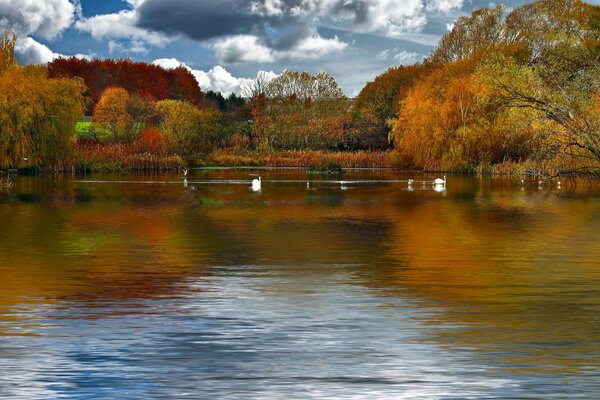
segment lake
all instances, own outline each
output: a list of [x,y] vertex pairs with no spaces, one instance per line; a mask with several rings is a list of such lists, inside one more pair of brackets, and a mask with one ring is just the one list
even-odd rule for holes
[[[301,170],[223,170],[191,170],[184,185],[181,174],[113,175],[18,177],[14,189],[0,188],[0,380],[0,397],[15,399],[75,398],[80,399],[205,399],[463,399],[553,399],[600,398],[600,191],[584,182],[555,184],[484,178],[449,176],[446,190],[436,191],[418,182],[439,177],[390,171],[347,171],[342,177],[308,174]],[[262,174],[262,192],[250,191],[251,172]],[[416,179],[411,191],[404,180]]]

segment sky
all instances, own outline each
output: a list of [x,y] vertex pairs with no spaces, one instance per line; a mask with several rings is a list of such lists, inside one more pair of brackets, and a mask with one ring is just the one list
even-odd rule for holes
[[[0,30],[10,29],[20,36],[16,49],[17,57],[22,64],[46,63],[59,56],[73,56],[91,58],[124,58],[158,64],[166,68],[184,66],[190,69],[203,89],[239,94],[243,85],[262,71],[273,77],[285,69],[304,70],[314,73],[323,70],[332,75],[348,96],[355,96],[366,83],[390,67],[421,61],[451,27],[455,20],[477,8],[497,5],[486,0],[0,0]],[[508,10],[528,2],[523,0],[505,0]],[[594,4],[600,4],[600,0],[590,0]]]

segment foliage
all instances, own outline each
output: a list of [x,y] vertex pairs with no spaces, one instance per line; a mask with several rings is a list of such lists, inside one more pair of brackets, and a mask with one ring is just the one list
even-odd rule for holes
[[257,139],[262,148],[279,150],[302,149],[344,149],[348,144],[347,129],[352,119],[349,112],[350,104],[333,78],[325,72],[319,72],[314,75],[304,72],[298,72],[286,70],[278,77],[272,80],[264,87],[264,91],[253,98],[252,105],[252,114],[254,127],[252,136],[249,140]]
[[213,91],[212,90],[205,93],[205,108],[212,108],[222,112],[227,112],[231,113],[236,111],[242,108],[246,105],[246,100],[242,97],[232,93],[226,98],[224,97],[222,93]]
[[168,99],[175,99],[189,102],[198,106],[202,105],[204,97],[194,77],[188,69],[182,67],[171,70],[167,70],[155,65],[133,62],[129,60],[90,60],[73,58],[59,58],[48,64],[49,76],[53,78],[58,77],[79,77],[83,79],[88,89],[88,95],[91,99],[90,107],[87,112],[92,113],[103,92],[110,87],[121,87],[131,94],[135,94],[146,100],[153,101]]
[[590,159],[600,163],[600,124],[594,96],[600,85],[599,64],[599,8],[574,0],[540,0],[513,10],[505,19],[502,7],[476,10],[470,17],[461,17],[425,62],[432,70],[416,83],[404,99],[397,99],[397,117],[392,124],[391,137],[401,153],[418,167],[475,171],[486,165],[535,161],[543,164],[552,159],[552,165],[573,165],[558,159],[582,159],[575,164],[588,167]]
[[453,62],[463,60],[483,51],[492,49],[504,41],[504,27],[503,20],[504,6],[497,6],[493,8],[484,8],[475,10],[471,16],[464,16],[459,18],[455,23],[452,30],[442,38],[435,50],[427,57],[426,63],[437,65],[444,65]]
[[75,79],[48,79],[45,69],[40,67],[24,67],[15,66],[0,72],[0,167],[52,166],[69,158],[76,124],[81,118],[85,104],[83,94],[85,89],[82,81]]
[[4,37],[0,36],[0,73],[9,69],[17,66],[17,61],[14,53],[17,37],[15,34],[12,34],[5,30]]
[[389,121],[398,113],[401,102],[415,82],[429,71],[429,67],[417,64],[412,66],[402,66],[391,68],[373,81],[367,83],[354,102],[353,111],[353,129],[357,142],[357,148],[374,148],[383,149],[388,147],[390,130]]
[[[155,170],[155,171],[179,169],[183,168],[185,164],[181,157],[177,155],[163,154],[149,151],[148,144],[137,142],[132,143],[102,144],[94,142],[77,142],[75,146],[74,154],[76,170],[84,172],[90,171]],[[142,133],[140,140],[146,136]]]
[[96,105],[93,117],[95,131],[99,140],[103,142],[122,143],[131,142],[133,139],[133,127],[134,121],[128,110],[128,106],[130,99],[130,95],[125,89],[117,87],[112,87],[105,90]]
[[166,100],[156,103],[156,109],[160,116],[160,120],[159,127],[164,136],[168,146],[174,151],[182,155],[191,155],[206,152],[210,150],[213,143],[217,141],[222,129],[220,121],[222,115],[218,111],[207,109],[200,109],[189,103],[176,100]]

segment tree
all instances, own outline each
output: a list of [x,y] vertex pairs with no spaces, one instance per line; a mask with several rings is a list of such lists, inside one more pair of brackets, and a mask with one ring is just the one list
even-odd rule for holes
[[389,144],[390,127],[389,122],[399,111],[402,99],[406,96],[416,81],[432,69],[420,64],[411,66],[405,66],[393,67],[367,84],[361,91],[354,102],[353,109],[353,120],[355,135],[358,141],[357,146],[363,148],[387,148]]
[[104,91],[97,104],[93,115],[94,129],[98,136],[98,140],[116,143],[127,143],[132,141],[135,137],[133,129],[134,121],[129,112],[130,96],[128,92],[124,89],[119,87],[110,87]]
[[79,77],[83,79],[88,89],[88,95],[91,99],[87,115],[93,114],[96,105],[105,89],[116,86],[123,88],[133,95],[137,95],[150,102],[168,99],[175,99],[189,102],[198,106],[202,106],[204,96],[193,74],[186,68],[182,67],[167,70],[159,66],[127,60],[91,60],[73,58],[59,58],[48,64],[49,76],[53,78],[60,77]]
[[0,167],[16,167],[35,166],[50,167],[67,160],[71,154],[71,143],[74,136],[76,122],[82,118],[84,106],[84,83],[77,79],[48,79],[44,67],[15,67],[0,72]]
[[311,75],[307,72],[300,72],[288,70],[284,70],[281,75],[270,81],[265,88],[265,92],[269,98],[287,98],[291,96],[295,96],[300,99],[310,99],[315,100],[328,98],[333,99],[343,98],[344,96],[342,91],[333,77],[322,70],[314,75]]
[[254,135],[263,147],[269,149],[341,149],[347,147],[348,139],[347,135],[350,123],[349,102],[333,78],[325,72],[319,72],[314,75],[308,73],[286,70],[278,77],[269,82],[261,93],[253,99],[252,108]]
[[0,36],[0,73],[8,69],[13,68],[17,66],[17,62],[14,53],[15,46],[17,38],[16,34],[11,34],[6,30],[3,37]]
[[471,16],[460,17],[455,23],[453,28],[450,32],[443,36],[435,50],[426,58],[426,63],[436,65],[443,65],[452,62],[466,59],[478,53],[491,49],[505,41],[504,31],[505,33],[503,17],[505,6],[498,6],[494,8],[484,8],[475,10]]
[[182,101],[174,100],[165,100],[156,103],[156,109],[160,116],[160,122],[159,126],[169,146],[181,155],[188,156],[209,151],[212,147],[214,143],[218,141],[222,129],[220,121],[221,119],[221,113],[214,110],[202,110],[191,104]]

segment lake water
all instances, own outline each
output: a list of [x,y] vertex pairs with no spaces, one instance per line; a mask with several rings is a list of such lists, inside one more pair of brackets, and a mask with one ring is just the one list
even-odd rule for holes
[[[348,171],[342,178],[308,174],[298,170],[262,171],[262,192],[250,191],[251,171],[193,170],[184,186],[179,174],[18,177],[14,189],[0,189],[0,398],[23,399],[75,398],[80,399],[297,399],[318,398],[341,399],[553,399],[600,398],[600,192],[584,183],[555,185],[469,177],[448,177],[447,191],[437,192],[416,182],[409,191],[404,173],[389,171]],[[426,175],[411,175],[415,180],[434,179]]]

